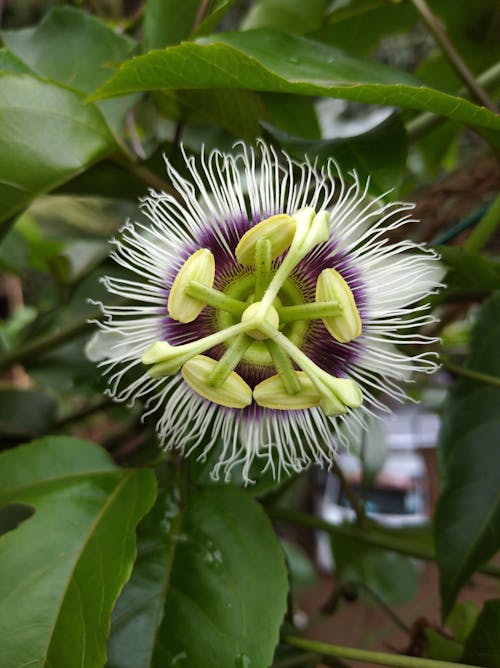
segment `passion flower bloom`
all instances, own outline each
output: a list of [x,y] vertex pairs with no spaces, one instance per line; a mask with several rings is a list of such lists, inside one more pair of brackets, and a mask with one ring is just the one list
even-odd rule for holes
[[[384,203],[384,196],[372,198],[353,172],[348,186],[332,159],[321,169],[307,160],[300,164],[260,142],[256,151],[240,144],[231,155],[215,151],[196,160],[183,154],[189,178],[184,178],[167,161],[167,172],[178,196],[152,191],[141,205],[149,223],[127,223],[114,243],[113,259],[136,275],[132,278],[105,277],[103,281],[108,291],[126,300],[126,305],[101,305],[104,318],[87,351],[107,371],[110,395],[120,402],[146,398],[146,414],[159,413],[157,429],[162,445],[188,454],[194,451],[203,460],[215,449],[214,478],[223,472],[227,480],[234,465],[242,466],[244,479],[249,481],[251,464],[258,459],[263,470],[271,468],[275,476],[303,469],[311,463],[328,464],[351,431],[372,414],[385,410],[383,398],[405,399],[404,385],[412,371],[429,373],[436,369],[434,355],[424,349],[432,340],[414,331],[433,320],[423,299],[437,290],[442,271],[435,254],[410,241],[391,241],[386,233],[413,222],[410,203]],[[415,355],[417,345],[425,350]]]

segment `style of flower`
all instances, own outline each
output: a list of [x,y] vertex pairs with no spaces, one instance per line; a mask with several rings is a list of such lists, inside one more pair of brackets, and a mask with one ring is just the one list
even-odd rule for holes
[[142,206],[149,223],[127,223],[114,243],[113,259],[136,275],[133,279],[107,277],[102,280],[108,290],[128,302],[124,305],[101,305],[104,319],[88,347],[88,354],[107,371],[110,395],[120,402],[146,398],[145,415],[159,413],[157,428],[161,444],[204,459],[213,451],[216,462],[211,474],[228,478],[236,465],[248,482],[256,460],[263,471],[270,468],[275,476],[300,470],[312,463],[328,464],[353,429],[357,430],[367,416],[385,411],[384,395],[403,402],[406,393],[402,387],[413,371],[429,373],[437,368],[433,355],[424,348],[433,340],[414,331],[433,321],[424,298],[438,290],[442,269],[434,253],[410,241],[391,241],[387,233],[413,222],[410,203],[384,203],[384,195],[373,199],[354,173],[348,186],[332,159],[322,169],[308,161],[299,164],[260,141],[257,150],[239,144],[231,155],[215,151],[197,161],[183,153],[189,180],[167,163],[168,176],[178,196],[151,191]]

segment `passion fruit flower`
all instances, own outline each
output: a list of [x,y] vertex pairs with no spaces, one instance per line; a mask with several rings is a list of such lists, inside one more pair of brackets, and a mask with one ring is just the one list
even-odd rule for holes
[[[108,291],[128,300],[126,305],[101,305],[104,319],[88,347],[88,354],[108,372],[110,395],[120,402],[146,397],[145,415],[160,412],[157,429],[163,447],[177,447],[184,455],[195,451],[202,460],[215,448],[217,461],[211,474],[217,478],[222,470],[227,480],[234,465],[240,466],[247,481],[252,461],[259,459],[263,470],[271,468],[275,476],[303,469],[311,463],[328,464],[353,428],[367,416],[385,410],[382,397],[405,400],[403,387],[412,371],[431,373],[437,367],[433,355],[424,348],[433,340],[414,331],[433,320],[422,300],[438,288],[442,270],[435,254],[410,241],[391,241],[386,233],[413,222],[410,203],[384,203],[384,196],[373,199],[352,172],[352,184],[347,186],[332,159],[321,169],[307,160],[300,164],[260,142],[256,151],[238,143],[232,155],[214,151],[197,161],[183,153],[189,180],[167,163],[167,172],[178,196],[152,191],[141,205],[149,223],[126,223],[115,243],[114,260],[135,274],[135,279],[107,277],[102,280]],[[417,345],[425,350],[414,355]]]

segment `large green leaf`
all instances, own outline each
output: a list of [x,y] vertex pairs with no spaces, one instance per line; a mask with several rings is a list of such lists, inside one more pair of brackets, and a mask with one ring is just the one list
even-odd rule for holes
[[27,206],[35,196],[52,189],[79,173],[96,160],[117,148],[113,138],[100,112],[92,105],[84,104],[82,95],[57,85],[26,75],[3,73],[0,77],[0,198],[2,205],[0,212],[0,224]]
[[290,94],[270,93],[265,93],[262,96],[267,112],[266,116],[272,126],[290,135],[297,137],[311,139],[321,139],[321,131],[313,99],[305,96],[299,96]]
[[80,666],[84,668],[98,668],[104,665],[110,616],[115,599],[130,574],[135,556],[135,525],[153,504],[156,486],[153,472],[146,470],[123,470],[115,466],[104,451],[93,443],[65,437],[51,437],[11,450],[0,456],[0,505],[23,504],[35,508],[35,514],[0,539],[0,636],[2,640],[2,668],[20,668],[24,666]]
[[139,555],[133,574],[117,603],[113,618],[109,650],[109,668],[160,668],[177,663],[194,668],[246,667],[267,668],[271,663],[286,605],[287,585],[283,554],[267,518],[258,505],[242,490],[229,486],[215,486],[192,492],[183,508],[177,508],[170,498],[160,498],[152,513],[143,521],[139,530]]
[[[107,24],[88,13],[71,7],[53,7],[38,25],[32,28],[2,31],[2,38],[12,53],[24,62],[37,74],[87,94],[91,92],[110,77],[116,64],[129,56],[136,44],[125,35],[116,33]],[[101,109],[111,127],[118,128],[133,100],[123,101],[101,102]]]
[[392,34],[408,31],[417,20],[416,12],[410,3],[389,4],[383,0],[346,0],[346,2],[332,4],[331,11],[322,27],[317,34],[317,38],[359,55],[366,56],[372,53],[379,45],[382,39],[386,38]]
[[274,128],[264,125],[270,133],[292,155],[301,159],[307,154],[311,159],[318,158],[320,164],[326,163],[329,158],[334,158],[345,174],[354,169],[362,179],[366,180],[370,175],[372,192],[379,194],[397,188],[403,176],[408,147],[407,137],[404,126],[398,114],[392,114],[376,127],[367,132],[355,136],[321,140],[311,140],[292,137]]
[[495,114],[466,100],[422,86],[410,75],[378,63],[355,58],[335,48],[303,38],[267,30],[257,30],[238,33],[216,34],[197,43],[186,43],[140,56],[124,63],[115,75],[94,94],[95,99],[149,90],[225,87],[337,97],[363,102],[406,107],[429,111],[450,117],[464,123],[500,130],[500,118]]
[[[442,430],[439,443],[440,465],[443,485],[435,516],[435,542],[440,575],[443,617],[449,612],[460,589],[475,570],[490,558],[500,546],[500,468],[494,464],[498,461],[498,444],[500,440],[500,389],[466,378],[461,378],[454,386],[444,408]],[[497,293],[483,305],[472,338],[468,367],[479,372],[500,376],[500,294]]]
[[464,662],[476,664],[488,668],[500,668],[500,599],[486,601],[483,609],[478,617],[475,625],[467,639],[463,657]]
[[244,90],[212,89],[210,90],[193,90],[179,91],[178,97],[183,109],[183,116],[186,121],[191,123],[202,122],[209,123],[223,128],[238,138],[253,140],[260,133],[259,119],[264,113],[264,105],[258,94]]
[[144,26],[143,45],[145,51],[162,48],[169,45],[176,44],[189,37],[193,30],[200,4],[200,0],[185,0],[181,3],[176,0],[147,0],[144,18]]
[[301,0],[257,0],[250,8],[240,27],[243,31],[258,28],[269,28],[297,34],[304,34],[320,27],[326,9],[326,0],[310,0],[306,3]]
[[0,70],[4,71],[20,73],[30,73],[30,68],[23,62],[12,53],[3,47],[0,51]]

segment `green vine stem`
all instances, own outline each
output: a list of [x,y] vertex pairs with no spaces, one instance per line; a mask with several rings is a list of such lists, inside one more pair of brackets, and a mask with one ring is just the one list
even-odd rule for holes
[[447,59],[468,88],[475,99],[487,108],[493,111],[497,111],[495,105],[476,79],[450,40],[439,19],[433,13],[425,0],[411,0],[418,13],[433,35]]
[[[335,537],[335,535],[358,540],[368,545],[385,549],[426,561],[435,561],[436,557],[433,549],[426,545],[414,542],[391,535],[380,535],[368,530],[362,531],[343,525],[336,525],[315,516],[283,508],[272,507],[267,509],[269,515],[272,519],[287,522],[317,530],[321,530]],[[500,567],[493,564],[484,564],[477,571],[494,578],[500,579]]]
[[[452,662],[406,656],[375,651],[365,650],[336,645],[332,645],[304,638],[292,636],[286,636],[282,639],[286,644],[325,656],[337,657],[356,661],[372,663],[399,668],[457,668],[458,664]],[[478,668],[480,667],[468,664],[459,664],[468,668]]]
[[[22,364],[31,359],[77,337],[86,332],[90,331],[96,327],[94,322],[90,322],[86,319],[77,322],[57,332],[37,339],[18,348],[9,351],[0,356],[0,369],[9,367],[15,364]],[[101,311],[89,315],[89,319],[95,319],[101,316]]]
[[500,193],[475,227],[465,243],[464,248],[470,252],[476,253],[482,250],[486,245],[491,237],[495,232],[500,223]]
[[487,384],[491,385],[498,388],[500,387],[500,377],[487,374],[462,366],[452,361],[447,355],[441,354],[440,359],[441,363],[450,371],[455,374],[461,376]]

